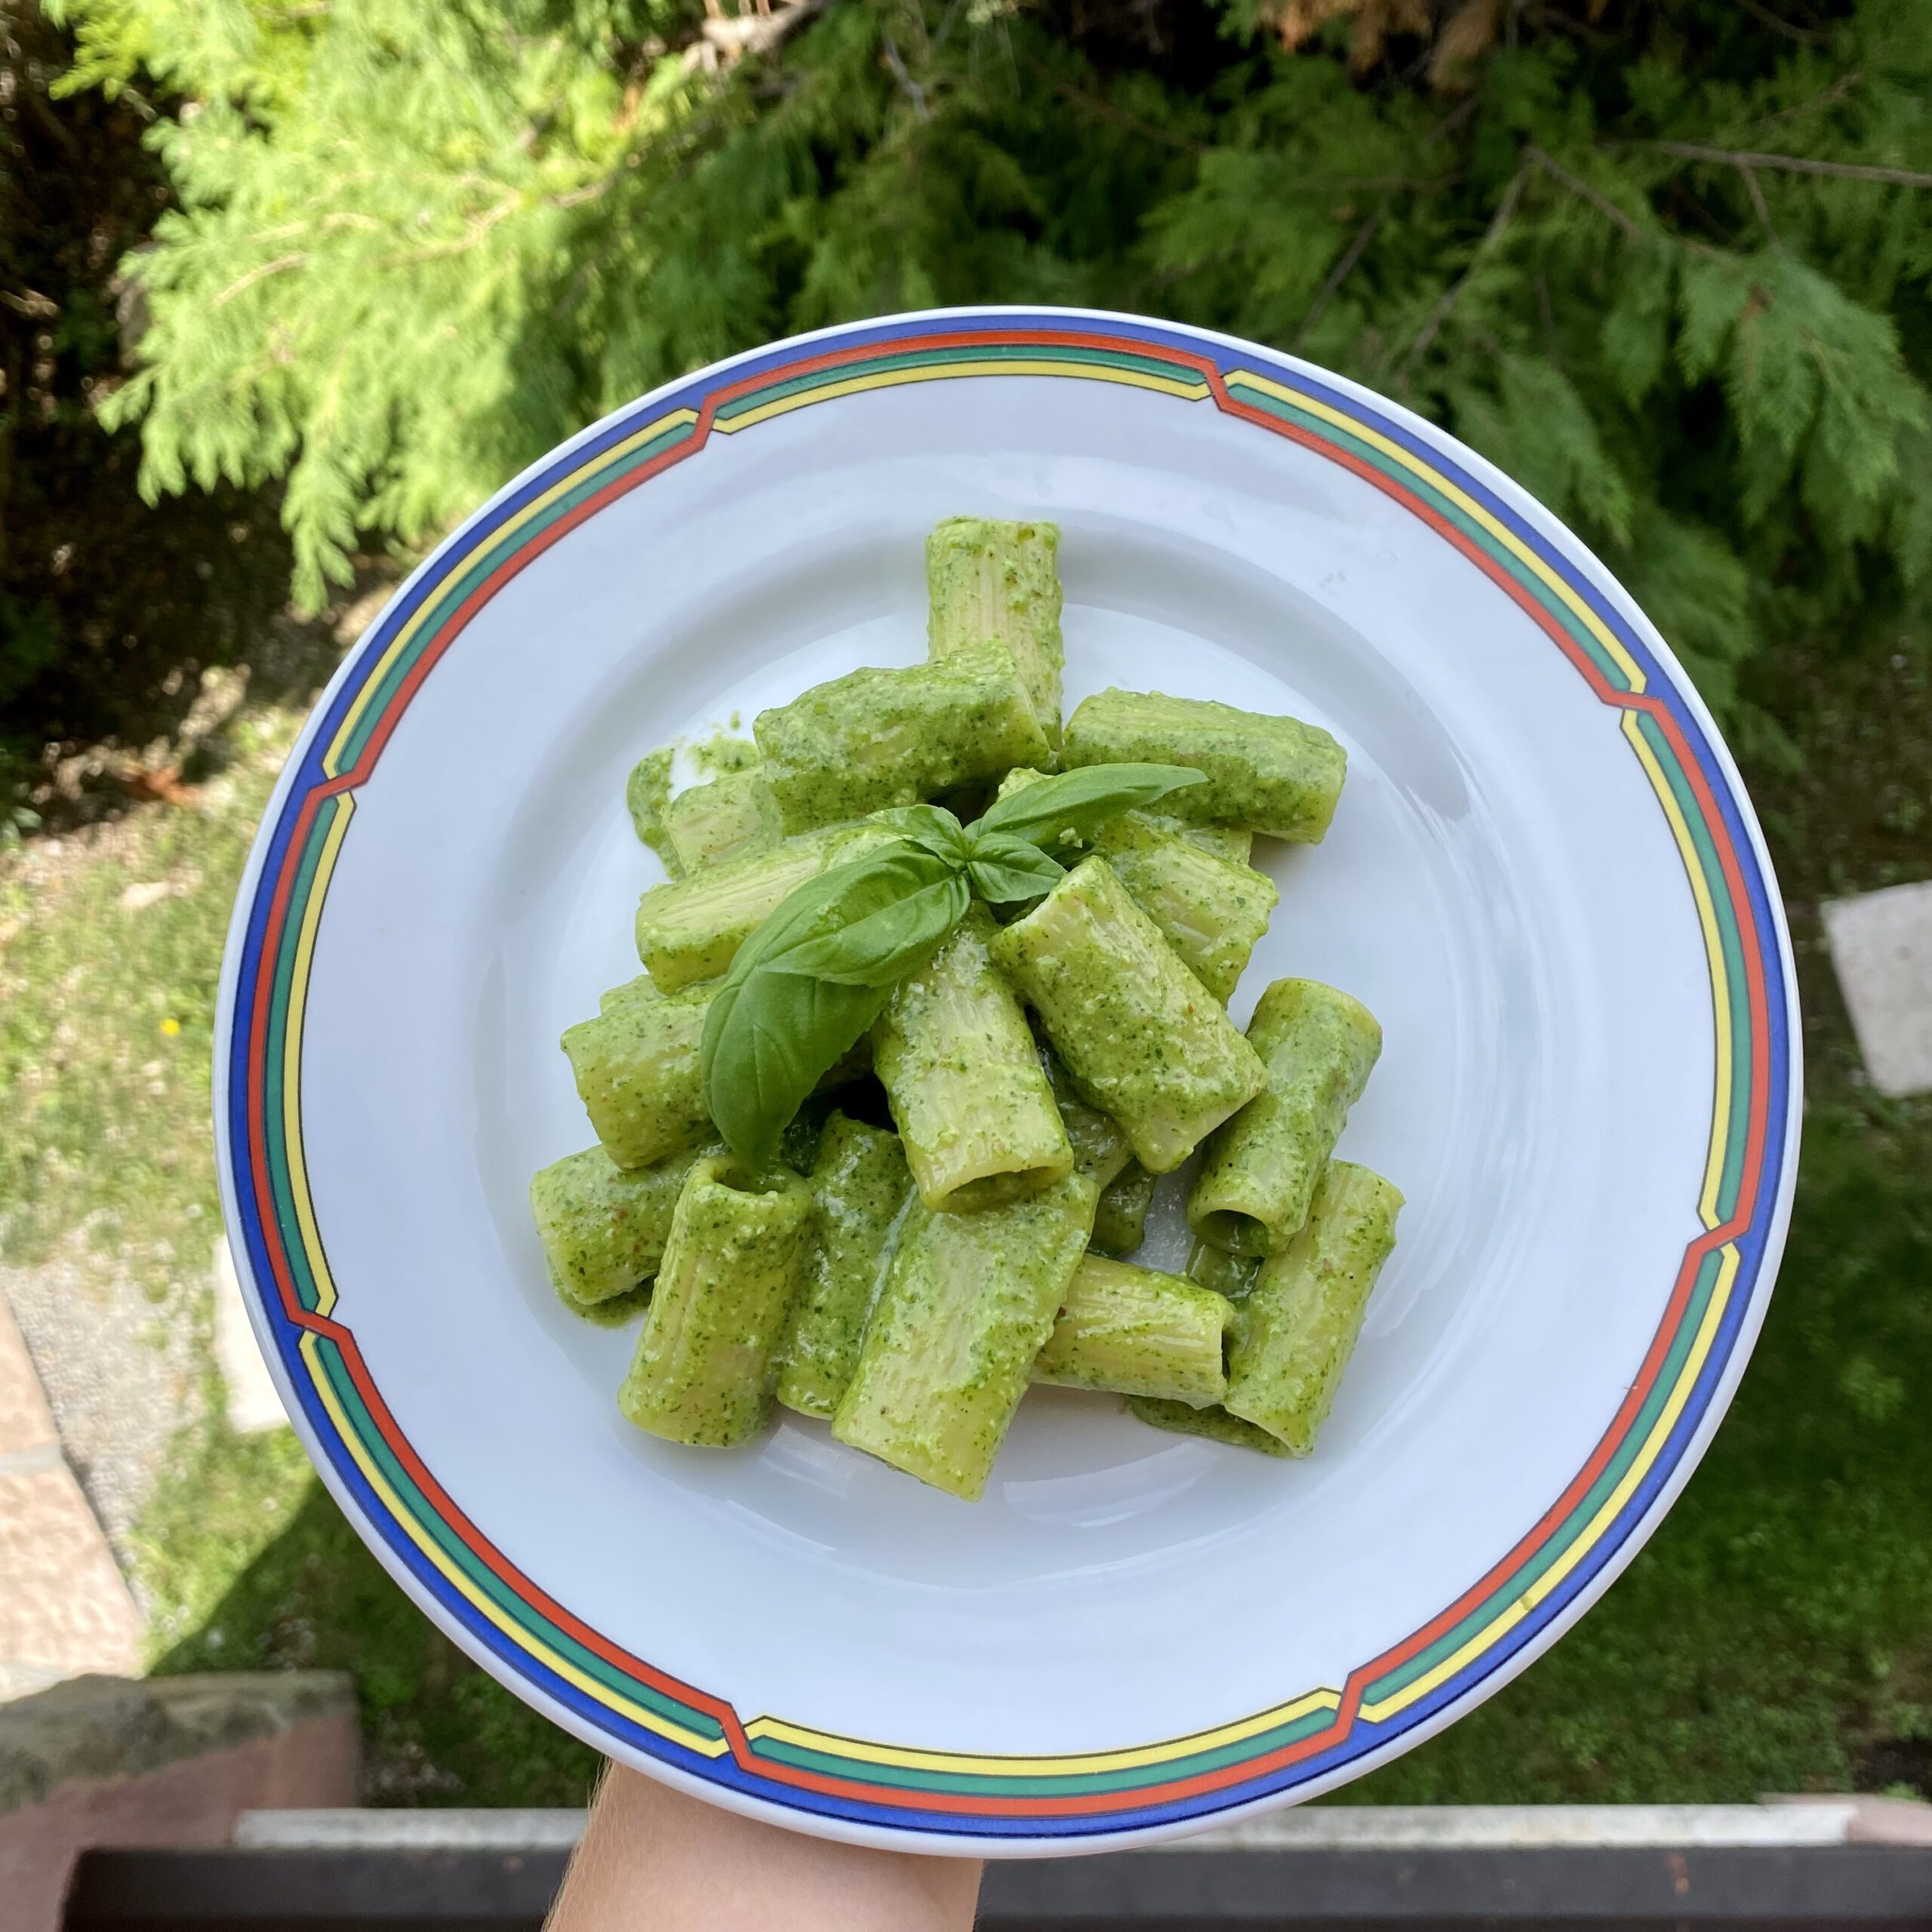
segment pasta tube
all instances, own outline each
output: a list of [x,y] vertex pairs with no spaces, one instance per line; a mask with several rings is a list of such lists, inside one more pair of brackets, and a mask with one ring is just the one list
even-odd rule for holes
[[783,1352],[776,1394],[780,1404],[801,1413],[829,1418],[852,1378],[868,1318],[882,1287],[912,1183],[897,1137],[833,1112],[825,1123],[811,1179],[814,1207],[804,1280]]
[[651,1303],[629,1371],[618,1394],[620,1411],[635,1426],[670,1440],[694,1445],[729,1447],[754,1437],[767,1422],[777,1352],[801,1283],[811,1207],[811,1190],[801,1178],[783,1171],[753,1177],[731,1155],[704,1157],[692,1167],[677,1201]]
[[1144,1238],[1146,1220],[1151,1203],[1155,1180],[1137,1161],[1131,1160],[1101,1192],[1091,1244],[1105,1255],[1118,1256],[1129,1254],[1139,1247]]
[[1229,864],[1186,838],[1164,831],[1141,815],[1129,812],[1103,828],[1094,842],[1131,898],[1149,917],[1177,953],[1217,999],[1226,1004],[1267,926],[1280,894],[1270,878],[1247,866]]
[[1076,1096],[1064,1067],[1049,1054],[1043,1056],[1047,1075],[1072,1150],[1075,1170],[1090,1178],[1103,1192],[1132,1160],[1131,1149],[1124,1131],[1110,1117],[1087,1105]]
[[1055,565],[1060,532],[1054,525],[959,517],[942,521],[926,540],[926,563],[929,598],[929,656],[934,662],[946,662],[991,646],[1011,656],[1050,750],[1057,753],[1062,737],[1061,689],[1063,654],[1060,626],[1062,594]]
[[664,1250],[677,1198],[687,1174],[700,1155],[695,1149],[670,1156],[655,1166],[631,1172],[618,1168],[601,1145],[565,1158],[536,1174],[529,1187],[531,1207],[553,1285],[565,1303],[580,1312],[631,1291],[655,1274]]
[[1219,703],[1111,689],[1082,700],[1067,723],[1061,762],[1068,768],[1118,761],[1153,761],[1193,767],[1206,773],[1208,783],[1173,794],[1162,802],[1164,811],[1192,822],[1233,823],[1291,840],[1318,842],[1328,829],[1346,776],[1346,753],[1330,733],[1294,718],[1250,712]]
[[1044,764],[1049,749],[1013,660],[1004,653],[981,652],[903,669],[863,669],[812,688],[789,704],[760,713],[752,728],[788,831],[799,832],[878,810],[918,802],[952,788],[992,779],[1015,764]]
[[1286,1246],[1306,1220],[1316,1185],[1353,1103],[1359,1097],[1381,1048],[1381,1029],[1366,1008],[1349,995],[1314,980],[1284,979],[1270,984],[1258,1003],[1247,1035],[1269,1069],[1266,1090],[1210,1138],[1186,1206],[1189,1225],[1201,1238],[1234,1254],[1255,1257]]
[[685,874],[775,850],[782,841],[783,831],[776,796],[762,771],[753,768],[725,774],[686,789],[671,798],[663,812],[663,831]]
[[1286,1457],[1293,1452],[1265,1429],[1229,1413],[1224,1407],[1213,1405],[1197,1407],[1171,1399],[1130,1397],[1128,1404],[1130,1412],[1143,1421],[1170,1432],[1192,1435],[1278,1457]]
[[1073,1152],[1019,1000],[989,958],[989,946],[996,930],[985,906],[977,904],[925,965],[898,983],[873,1030],[874,1069],[885,1088],[922,1201],[937,1211],[971,1211],[1016,1198],[1064,1177],[1073,1168]]
[[1076,1174],[1026,1199],[971,1214],[934,1214],[916,1200],[911,1206],[885,1288],[866,1331],[857,1370],[834,1417],[833,1433],[840,1440],[968,1501],[979,1497],[1089,1236],[1096,1194],[1092,1183]]
[[1034,910],[996,934],[992,955],[1039,1014],[1050,1043],[1083,1098],[1119,1122],[1143,1167],[1158,1174],[1177,1168],[1203,1137],[1266,1084],[1266,1069],[1251,1046],[1128,894],[1103,859],[1091,857],[1063,878]]
[[641,897],[635,921],[637,951],[657,986],[666,992],[724,974],[744,941],[792,890],[843,859],[854,857],[892,835],[882,827],[844,826],[786,841],[769,851],[710,868],[691,877],[649,888]]
[[1231,1413],[1264,1428],[1298,1457],[1310,1453],[1357,1340],[1371,1289],[1395,1239],[1395,1223],[1404,1198],[1393,1185],[1364,1168],[1334,1161],[1325,1170],[1306,1224],[1290,1245],[1265,1263],[1244,1303],[1230,1359],[1226,1405]]
[[1235,1256],[1197,1238],[1192,1245],[1185,1269],[1187,1278],[1236,1302],[1244,1298],[1251,1290],[1260,1266],[1260,1258]]
[[612,1161],[620,1168],[638,1170],[715,1136],[703,1098],[700,1048],[711,992],[706,988],[654,999],[621,995],[596,1017],[568,1029],[561,1038],[593,1129]]
[[1254,834],[1247,829],[1233,826],[1205,823],[1196,824],[1158,811],[1146,810],[1128,814],[1155,829],[1175,833],[1188,839],[1204,851],[1231,865],[1245,866],[1251,863]]
[[1037,1382],[1176,1400],[1196,1406],[1220,1402],[1226,1392],[1223,1341],[1233,1315],[1232,1306],[1223,1297],[1177,1276],[1088,1254],[1076,1267],[1051,1335],[1033,1365],[1032,1379]]

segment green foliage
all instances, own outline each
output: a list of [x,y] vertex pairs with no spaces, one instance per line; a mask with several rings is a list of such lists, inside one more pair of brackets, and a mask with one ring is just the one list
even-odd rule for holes
[[[153,134],[181,202],[134,264],[153,309],[140,371],[107,405],[114,420],[145,418],[147,489],[286,475],[300,596],[313,601],[366,529],[419,541],[586,420],[701,362],[799,328],[915,306],[982,300],[1088,302],[1168,314],[1303,351],[1451,425],[1576,524],[1653,609],[1715,703],[1731,703],[1737,668],[1765,636],[1915,589],[1932,575],[1932,429],[1924,288],[1932,266],[1932,20],[1914,0],[1851,0],[1826,30],[1789,30],[1722,0],[1663,0],[1612,10],[1595,29],[1531,5],[1512,44],[1484,49],[1457,15],[1438,42],[1436,69],[1473,84],[1455,99],[1430,94],[1417,62],[1352,72],[1339,23],[1306,38],[1320,8],[1214,11],[1217,0],[1072,19],[1049,0],[811,0],[786,12],[706,19],[690,0],[349,0],[300,9],[260,0],[66,0],[81,36],[76,81],[123,85],[152,72],[186,100]],[[1357,0],[1355,66],[1376,56],[1417,11]],[[1269,23],[1299,51],[1260,44]]]

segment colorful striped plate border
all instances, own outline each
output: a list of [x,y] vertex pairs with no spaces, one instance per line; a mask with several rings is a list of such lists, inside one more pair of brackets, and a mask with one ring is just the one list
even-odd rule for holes
[[[1683,673],[1605,592],[1575,540],[1553,540],[1441,433],[1314,370],[1251,345],[1121,315],[993,310],[905,317],[786,343],[712,368],[617,414],[504,491],[440,549],[370,630],[311,721],[260,833],[226,961],[215,1100],[226,1209],[259,1325],[340,1497],[417,1597],[501,1676],[593,1743],[746,1805],[776,1807],[842,1835],[917,1835],[1017,1852],[1178,1828],[1251,1804],[1325,1789],[1429,1734],[1528,1663],[1607,1583],[1668,1506],[1722,1411],[1761,1316],[1782,1242],[1795,1155],[1794,998],[1779,905],[1737,780]],[[1638,1376],[1591,1457],[1515,1547],[1481,1580],[1395,1647],[1278,1705],[1211,1731],[1067,1758],[977,1756],[826,1734],[732,1705],[617,1647],[517,1570],[454,1505],[399,1429],[336,1305],[300,1146],[301,1020],[317,925],[355,802],[404,710],[475,616],[517,572],[605,506],[725,437],[838,397],[908,383],[1017,377],[1129,385],[1294,441],[1384,492],[1460,552],[1520,606],[1618,721],[1681,854],[1703,928],[1718,1047],[1699,1222]]]

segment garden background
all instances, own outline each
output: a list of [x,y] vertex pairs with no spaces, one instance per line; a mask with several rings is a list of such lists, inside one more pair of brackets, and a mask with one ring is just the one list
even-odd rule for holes
[[1649,609],[1725,724],[1762,814],[1792,918],[1805,1005],[1808,1075],[1803,1177],[1784,1274],[1737,1407],[1672,1517],[1601,1605],[1526,1676],[1460,1726],[1347,1793],[1381,1802],[1721,1799],[1816,1788],[1932,1793],[1932,1102],[1884,1100],[1864,1080],[1821,937],[1821,900],[1932,875],[1932,11],[1915,0],[0,0],[0,1290],[166,1365],[174,1396],[106,1417],[84,1478],[147,1614],[155,1669],[339,1665],[358,1676],[374,1801],[539,1804],[581,1799],[590,1757],[494,1686],[404,1602],[333,1509],[285,1431],[240,1435],[225,1418],[212,1352],[209,1055],[221,939],[250,833],[309,700],[414,553],[526,462],[600,413],[712,358],[820,323],[948,302],[1085,303],[1208,324],[1310,355],[1451,426],[1583,533]]

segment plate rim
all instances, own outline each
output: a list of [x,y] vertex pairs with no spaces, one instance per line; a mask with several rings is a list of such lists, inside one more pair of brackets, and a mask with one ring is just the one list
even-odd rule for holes
[[[297,1435],[334,1500],[389,1574],[442,1632],[507,1688],[586,1744],[677,1787],[747,1815],[825,1836],[887,1848],[989,1857],[1061,1856],[1159,1842],[1324,1794],[1410,1750],[1500,1689],[1543,1654],[1598,1601],[1653,1534],[1696,1469],[1735,1393],[1764,1319],[1785,1242],[1796,1182],[1802,1106],[1802,1045],[1792,946],[1769,851],[1734,761],[1702,699],[1660,635],[1598,558],[1528,492],[1454,438],[1384,396],[1300,358],[1223,333],[1122,312],[1082,308],[989,305],[921,311],[842,325],[759,346],[661,386],[549,450],[455,527],[403,580],[335,669],[291,748],[253,839],[229,928],[216,1010],[212,1096],[221,1205],[252,1327]],[[438,1596],[368,1512],[314,1420],[285,1360],[287,1318],[273,1312],[257,1274],[235,1168],[233,1031],[248,940],[264,872],[301,774],[346,688],[389,647],[394,616],[521,492],[626,423],[652,423],[646,413],[680,395],[714,396],[728,381],[809,359],[800,352],[838,344],[853,355],[971,331],[1072,340],[1084,325],[1104,331],[1118,349],[1134,343],[1217,350],[1338,397],[1472,478],[1583,578],[1632,631],[1697,730],[1719,812],[1727,804],[1736,823],[1731,838],[1753,860],[1763,900],[1758,963],[1765,970],[1766,1020],[1784,1036],[1766,1078],[1785,1082],[1783,1121],[1766,1117],[1766,1158],[1780,1161],[1777,1188],[1736,1327],[1690,1432],[1671,1451],[1647,1500],[1606,1546],[1586,1543],[1591,1572],[1529,1635],[1494,1657],[1474,1679],[1423,1714],[1306,1779],[1154,1821],[1121,1826],[1105,1810],[1018,1819],[995,1831],[921,1823],[918,1815],[872,1798],[853,1817],[729,1783],[639,1748],[561,1701]],[[969,373],[1043,374],[1006,364]]]

